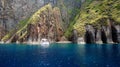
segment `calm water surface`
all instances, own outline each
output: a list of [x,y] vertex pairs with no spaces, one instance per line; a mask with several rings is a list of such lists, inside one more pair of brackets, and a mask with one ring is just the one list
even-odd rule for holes
[[1,44],[0,47],[0,67],[120,67],[120,44],[104,44],[100,45],[96,44],[87,44],[83,45],[77,44],[52,44],[48,47],[44,47],[39,45],[30,45],[12,44]]

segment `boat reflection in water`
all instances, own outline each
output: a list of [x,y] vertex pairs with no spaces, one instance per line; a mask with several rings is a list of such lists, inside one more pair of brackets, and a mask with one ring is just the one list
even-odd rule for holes
[[48,40],[49,39],[44,38],[43,39],[42,38],[40,42],[41,46],[45,47],[49,47],[50,43]]

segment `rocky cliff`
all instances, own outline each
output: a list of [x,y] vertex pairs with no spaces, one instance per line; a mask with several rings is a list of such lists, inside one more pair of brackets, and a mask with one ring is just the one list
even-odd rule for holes
[[43,6],[49,3],[51,3],[52,6],[56,6],[60,8],[60,11],[63,13],[61,13],[63,18],[61,19],[63,19],[65,23],[69,23],[69,19],[70,15],[72,17],[68,12],[75,14],[72,12],[71,11],[74,11],[71,9],[79,7],[81,2],[80,0],[68,0],[70,1],[62,0],[0,0],[0,24],[2,25],[9,31],[14,28],[16,27],[16,26],[20,21],[25,19],[29,17],[35,12]]
[[60,9],[56,7],[53,8],[50,4],[47,5],[41,8],[36,12],[29,18],[25,20],[23,21],[25,22],[21,22],[17,25],[18,27],[14,30],[8,34],[2,39],[3,41],[16,42],[16,41],[23,42],[34,41],[38,41],[42,38],[47,38],[52,41],[60,41],[62,36],[63,36],[62,20],[61,15]]
[[3,25],[8,31],[14,28],[15,28],[19,21],[20,21],[30,16],[42,6],[44,5],[44,1],[42,0],[0,0],[0,21],[1,25]]
[[120,14],[119,10],[120,10],[119,6],[120,4],[119,0],[113,1],[115,0],[104,0],[100,1],[94,0],[33,0],[14,0],[8,1],[6,0],[2,1],[4,0],[0,1],[0,25],[2,25],[1,29],[0,31],[1,31],[5,32],[3,36],[1,32],[0,35],[0,37],[2,41],[11,42],[27,42],[38,41],[42,38],[47,38],[52,41],[60,41],[66,39],[64,40],[69,40],[73,42],[73,43],[77,43],[79,41],[84,41],[87,43],[120,43]]
[[[76,19],[76,23],[73,25],[73,29],[76,29],[79,34],[79,36],[84,38],[86,43],[98,43],[96,42],[102,43],[100,42],[105,43],[119,43],[120,41],[120,17],[119,13],[120,14],[119,10],[120,4],[119,0],[113,1],[115,0],[111,0],[95,1],[97,0],[93,1],[95,0],[91,1],[88,3],[89,2],[85,2],[85,5],[82,5],[82,7],[80,13],[77,15],[75,21]],[[86,4],[87,3],[87,6]]]
[[[62,0],[9,0],[11,1],[5,0],[1,0],[0,3],[0,26],[1,24],[6,31],[6,36],[2,38],[2,40],[6,40],[8,38],[12,37],[12,33],[13,35],[18,30],[26,25],[28,20],[30,19],[30,15],[31,16],[38,10],[42,7],[43,7],[47,4],[50,3],[53,7],[57,7],[60,8],[60,13],[61,11],[60,15],[62,16],[59,18],[63,20],[60,20],[59,19],[56,21],[61,22],[62,25],[60,26],[63,27],[64,32],[65,31],[69,25],[71,21],[68,20],[72,19],[73,21],[74,16],[78,13],[75,11],[79,11],[76,9],[79,9],[81,2],[81,0],[68,0],[70,1]],[[54,19],[53,17],[52,19]]]

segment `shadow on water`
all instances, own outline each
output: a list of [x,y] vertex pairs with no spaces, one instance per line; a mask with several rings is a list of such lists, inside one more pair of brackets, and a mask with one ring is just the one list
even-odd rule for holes
[[120,61],[120,48],[119,50],[120,46],[119,44],[87,44],[83,46],[85,46],[85,50],[84,48],[85,52],[84,54],[85,54],[83,58],[85,59],[82,61],[85,61],[87,67],[89,67],[89,65],[97,67],[96,66],[108,67],[106,66],[115,67],[119,67]]

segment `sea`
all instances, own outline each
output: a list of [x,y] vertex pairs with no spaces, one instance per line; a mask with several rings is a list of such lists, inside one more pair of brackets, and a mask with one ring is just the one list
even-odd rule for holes
[[39,44],[34,45],[30,44],[18,44],[13,43],[9,44],[0,44],[0,67],[120,67],[120,44],[82,44],[64,43],[54,43],[46,46],[42,46]]

